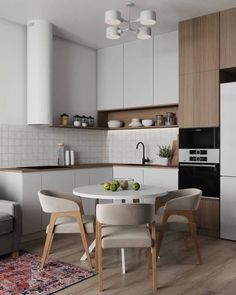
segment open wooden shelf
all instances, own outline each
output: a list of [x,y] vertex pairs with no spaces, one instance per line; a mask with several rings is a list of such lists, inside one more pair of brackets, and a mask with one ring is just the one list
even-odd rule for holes
[[178,125],[174,125],[164,126],[166,125],[158,126],[152,126],[144,127],[146,126],[134,127],[123,127],[117,128],[99,127],[78,127],[71,125],[66,126],[60,125],[53,125],[49,127],[60,128],[70,129],[85,130],[107,130],[111,131],[120,130],[127,130],[144,129],[150,129],[167,128],[178,128]]
[[165,126],[167,125],[164,125],[160,126],[152,126],[144,127],[146,126],[134,127],[128,127],[112,128],[106,128],[109,130],[126,130],[141,129],[151,129],[166,128],[178,128],[178,125],[173,125]]
[[60,128],[70,129],[85,130],[107,130],[110,128],[104,127],[81,127],[70,125],[66,126],[58,124],[59,125],[55,124],[57,125],[53,125],[49,127]]
[[[178,104],[168,104],[170,105],[151,106],[145,107],[131,108],[127,109],[111,110],[98,111],[98,125],[102,127],[107,127],[107,122],[110,120],[119,120],[123,122],[124,123],[124,127],[119,129],[134,129],[133,127],[129,127],[132,118],[147,119],[156,120],[156,115],[160,115],[160,114],[164,115],[167,112],[172,112],[176,114],[177,122],[178,124]],[[176,126],[161,126],[141,127],[137,127],[137,129],[150,128],[156,128],[179,127],[175,125]]]

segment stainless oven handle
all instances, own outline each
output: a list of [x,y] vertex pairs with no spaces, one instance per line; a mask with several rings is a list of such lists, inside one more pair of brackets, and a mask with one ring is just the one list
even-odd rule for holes
[[218,165],[214,164],[179,164],[179,166],[190,167],[210,167],[214,168]]

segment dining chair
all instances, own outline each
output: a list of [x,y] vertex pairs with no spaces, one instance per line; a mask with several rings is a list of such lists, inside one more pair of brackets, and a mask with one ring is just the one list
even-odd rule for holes
[[185,238],[186,233],[190,232],[192,236],[194,243],[199,264],[202,264],[202,260],[200,252],[199,245],[197,237],[197,228],[194,215],[197,210],[199,206],[202,193],[200,189],[190,188],[189,189],[185,189],[170,191],[167,196],[160,198],[156,198],[155,207],[155,212],[156,214],[155,219],[157,223],[157,228],[159,232],[158,240],[157,245],[157,256],[159,256],[161,245],[165,232],[166,231],[174,231],[183,232]]
[[42,190],[38,192],[39,198],[43,211],[51,214],[49,223],[46,229],[47,234],[42,258],[41,263],[41,268],[43,268],[50,251],[53,239],[55,234],[69,234],[80,233],[84,249],[87,256],[88,262],[91,269],[92,269],[92,265],[91,258],[89,252],[88,245],[89,243],[88,234],[94,233],[94,216],[84,215],[83,209],[82,202],[80,198],[72,194],[53,191],[47,190]]
[[154,291],[157,287],[157,270],[156,247],[157,240],[156,239],[156,225],[153,221],[153,205],[149,204],[139,204],[123,203],[121,204],[98,204],[96,208],[96,262],[98,266],[99,291],[103,291],[102,249],[113,248],[147,248],[151,249],[152,259],[152,285]]

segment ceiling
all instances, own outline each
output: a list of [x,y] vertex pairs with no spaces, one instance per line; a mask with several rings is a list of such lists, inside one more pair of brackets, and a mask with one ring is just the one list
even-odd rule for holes
[[[131,31],[118,40],[106,40],[105,35],[104,11],[111,9],[121,10],[123,17],[128,13],[125,6],[126,0],[0,0],[0,17],[18,23],[25,25],[29,19],[47,19],[55,25],[55,34],[59,36],[91,47],[98,48],[110,46],[129,41],[135,40],[136,36]],[[153,34],[157,34],[175,30],[179,21],[231,8],[236,6],[236,0],[144,0],[134,0],[135,4],[133,16],[136,19],[140,10],[147,9],[151,9],[156,11],[158,20],[156,25],[153,28]]]

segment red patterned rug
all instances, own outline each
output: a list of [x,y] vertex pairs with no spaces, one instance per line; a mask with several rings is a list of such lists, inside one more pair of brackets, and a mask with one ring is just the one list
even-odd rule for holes
[[49,259],[46,264],[43,270],[40,270],[40,263],[41,257],[33,254],[24,253],[19,256],[19,259],[14,259],[8,256],[0,259],[0,294],[3,295],[48,295],[89,278],[95,275],[95,273],[73,265]]

